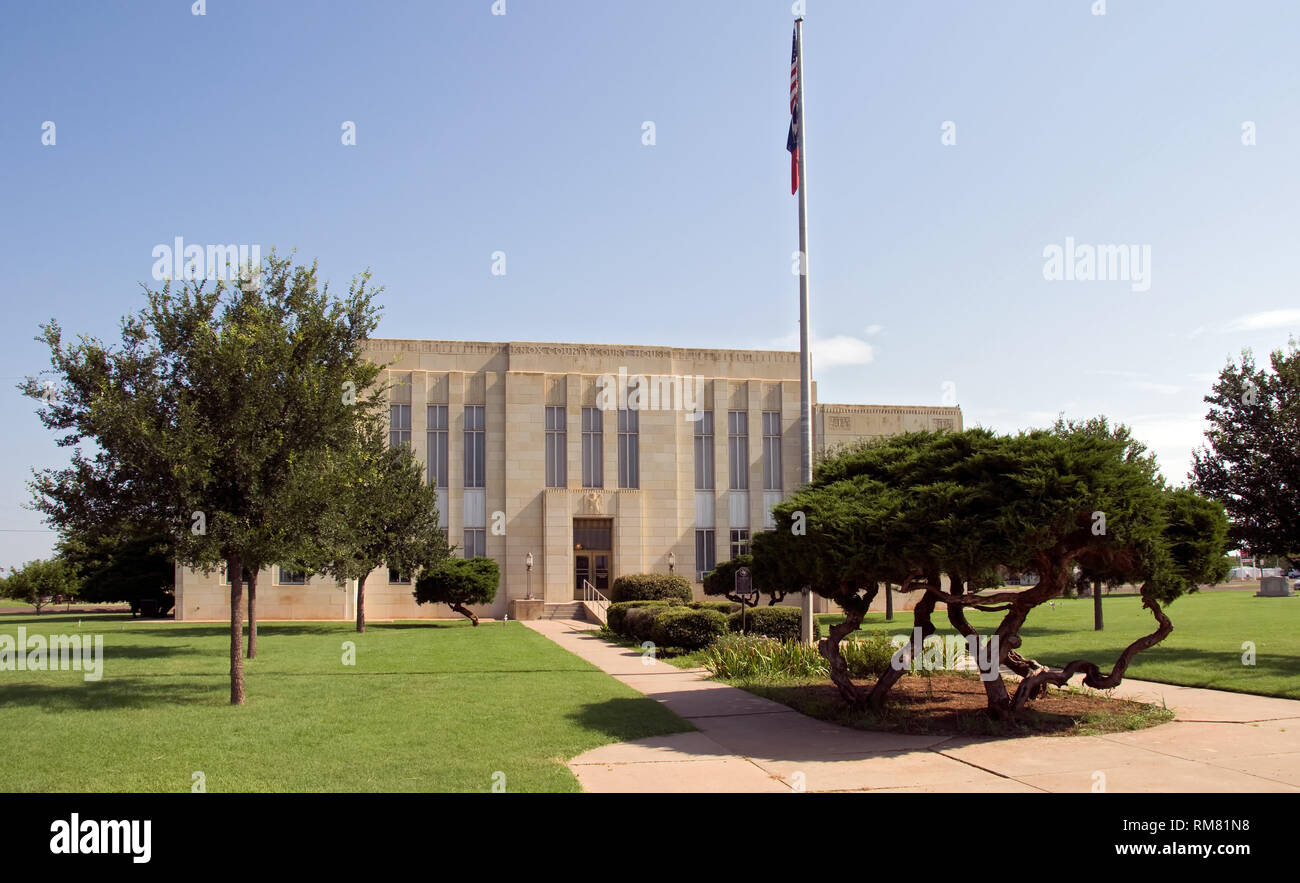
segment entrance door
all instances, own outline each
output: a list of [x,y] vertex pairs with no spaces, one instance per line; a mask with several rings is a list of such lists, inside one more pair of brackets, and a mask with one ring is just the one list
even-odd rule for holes
[[574,596],[575,600],[581,600],[584,596],[584,592],[583,583],[591,579],[591,555],[579,553],[575,557],[575,577]]
[[574,518],[574,551],[575,555],[574,598],[580,601],[583,597],[583,581],[588,581],[601,593],[607,595],[613,580],[612,569],[612,518]]
[[611,579],[611,569],[612,553],[607,551],[596,552],[583,551],[575,553],[575,571],[574,600],[580,600],[584,598],[583,582],[588,580],[598,591],[608,596]]

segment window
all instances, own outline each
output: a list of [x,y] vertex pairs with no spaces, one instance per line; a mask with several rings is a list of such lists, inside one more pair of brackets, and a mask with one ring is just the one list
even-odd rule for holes
[[728,416],[728,430],[730,482],[729,486],[731,490],[747,490],[749,461],[747,411],[729,411]]
[[[229,585],[228,570],[228,565],[223,563],[220,576],[220,585]],[[247,584],[251,579],[251,575],[247,568],[241,568],[241,579],[242,583]]]
[[546,406],[545,460],[546,466],[546,486],[550,488],[562,488],[567,486],[567,470],[566,466],[567,452],[566,409],[562,406]]
[[305,585],[307,582],[307,577],[305,572],[292,570],[281,565],[278,569],[278,585]]
[[448,407],[444,405],[428,405],[427,410],[427,468],[428,484],[435,487],[444,488],[448,487]]
[[773,491],[782,491],[781,431],[780,412],[769,412],[762,413],[763,431],[763,450],[764,490]]
[[713,412],[703,410],[701,419],[694,422],[695,490],[701,491],[714,489],[714,441]]
[[402,585],[409,585],[411,582],[409,575],[404,576],[397,570],[390,567],[388,570],[388,580],[389,584]]
[[603,411],[594,407],[582,408],[582,454],[583,488],[603,488]]
[[463,557],[467,558],[486,556],[486,529],[464,529]]
[[740,556],[749,554],[749,529],[732,529],[730,532],[730,557],[733,559]]
[[715,533],[714,529],[696,529],[695,534],[695,557],[697,573],[697,582],[702,582],[705,574],[716,568],[716,556]]
[[390,446],[395,447],[402,445],[409,447],[411,443],[411,405],[392,404],[390,408]]
[[484,406],[465,406],[464,450],[464,488],[485,488],[485,423]]
[[639,488],[639,412],[632,410],[618,410],[618,448],[619,488]]

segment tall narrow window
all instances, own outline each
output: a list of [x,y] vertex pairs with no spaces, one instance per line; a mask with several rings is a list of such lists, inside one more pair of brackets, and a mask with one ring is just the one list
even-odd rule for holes
[[639,488],[639,412],[634,410],[618,410],[618,432],[619,488]]
[[567,486],[567,470],[566,466],[567,450],[566,412],[565,406],[547,406],[545,410],[546,425],[545,432],[545,454],[546,486],[550,488],[563,488]]
[[762,413],[763,431],[764,491],[782,491],[782,472],[780,412],[766,411]]
[[732,529],[730,532],[730,557],[733,559],[740,556],[749,554],[749,529]]
[[485,423],[484,406],[465,406],[464,453],[464,488],[485,488]]
[[696,582],[703,582],[704,575],[716,568],[716,554],[715,531],[711,529],[696,529],[695,534],[695,540]]
[[448,488],[448,407],[444,405],[428,405],[427,410],[427,465],[428,485],[440,488]]
[[695,490],[700,491],[712,491],[714,487],[714,435],[712,411],[703,411],[701,418],[694,423]]
[[730,490],[748,490],[749,459],[747,411],[729,411],[728,416],[728,429],[730,484]]
[[400,445],[411,446],[411,405],[391,404],[390,409],[390,446],[395,447]]
[[486,529],[464,529],[464,535],[463,558],[481,557],[486,555]]
[[582,479],[584,488],[603,488],[603,413],[599,408],[587,407],[582,409],[582,462],[583,474]]

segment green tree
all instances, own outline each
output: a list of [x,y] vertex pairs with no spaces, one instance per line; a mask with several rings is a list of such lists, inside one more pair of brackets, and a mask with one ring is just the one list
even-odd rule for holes
[[[773,569],[801,577],[818,593],[842,606],[847,617],[818,645],[845,700],[880,707],[903,672],[902,660],[920,653],[920,641],[936,631],[931,616],[942,601],[951,625],[970,640],[986,639],[998,651],[981,665],[990,714],[1009,716],[1050,686],[1081,670],[1089,687],[1117,686],[1133,656],[1162,640],[1173,629],[1162,607],[1211,577],[1219,566],[1225,522],[1220,507],[1187,491],[1168,490],[1151,457],[1123,426],[1112,428],[1100,418],[1004,437],[979,429],[958,433],[911,433],[856,447],[820,464],[811,484],[774,509],[778,527],[767,543],[755,546],[756,574]],[[1060,595],[1071,581],[1075,565],[1086,571],[1140,584],[1144,605],[1157,620],[1157,630],[1127,647],[1108,675],[1084,659],[1056,671],[1020,654],[1022,628],[1033,609]],[[865,696],[853,684],[838,648],[841,639],[857,628],[882,583],[926,591],[914,609],[913,640]],[[981,637],[965,618],[966,608],[1004,613],[993,633]],[[1039,574],[1037,585],[1024,589],[1000,589],[999,569]],[[1012,697],[997,670],[1004,664],[1023,678]]]
[[499,569],[494,559],[481,556],[467,559],[447,558],[428,569],[415,583],[413,594],[418,604],[433,603],[447,604],[452,610],[470,619],[474,626],[478,626],[479,618],[467,605],[489,604],[494,600],[500,581]]
[[44,606],[59,597],[71,598],[76,596],[80,587],[75,571],[68,563],[58,558],[32,560],[17,568],[0,585],[0,590],[6,598],[33,605],[38,616]]
[[360,425],[346,448],[326,453],[320,469],[311,472],[320,477],[313,495],[322,502],[318,505],[320,542],[302,552],[299,559],[310,570],[328,573],[339,581],[357,580],[356,631],[365,632],[365,585],[367,576],[383,563],[413,578],[448,558],[450,550],[438,517],[436,488],[425,483],[421,466],[407,446],[389,446],[384,424],[371,419]]
[[[189,282],[146,291],[147,306],[123,321],[120,346],[111,347],[86,336],[67,345],[56,321],[44,326],[41,338],[50,348],[54,391],[30,377],[21,389],[43,403],[37,412],[47,427],[63,433],[58,444],[75,447],[69,467],[37,472],[32,484],[36,507],[63,533],[93,533],[124,523],[170,535],[179,564],[208,571],[224,562],[230,577],[230,677],[232,705],[245,702],[242,659],[243,567],[307,545],[316,515],[285,506],[285,495],[320,449],[343,447],[354,433],[358,411],[373,406],[380,368],[366,360],[361,347],[378,322],[367,273],[354,280],[348,295],[337,299],[318,281],[315,266],[296,266],[272,253],[258,275],[233,286]],[[80,451],[83,440],[95,443],[93,456]]]
[[[745,554],[718,564],[714,570],[707,573],[703,580],[703,591],[706,596],[721,596],[731,601],[753,607],[758,606],[760,596],[754,595],[743,597],[734,595],[735,581],[735,573],[741,567],[748,567],[754,576],[753,565],[754,558],[752,554]],[[760,593],[768,596],[768,606],[773,606],[784,600],[788,592],[798,592],[803,586],[777,583],[773,584],[765,581],[762,585],[755,577],[752,587]],[[760,544],[769,541],[770,534],[766,531],[755,534],[753,542]],[[764,576],[766,580],[780,579],[778,573],[766,572]]]
[[1228,362],[1205,401],[1209,404],[1207,446],[1193,453],[1192,481],[1194,489],[1225,504],[1231,524],[1230,540],[1256,556],[1271,555],[1286,557],[1293,566],[1300,567],[1300,347],[1292,339],[1287,352],[1275,351],[1270,355],[1270,370],[1257,366],[1250,351],[1243,351],[1240,365]]
[[165,534],[116,532],[108,534],[62,536],[57,544],[58,555],[74,569],[81,584],[80,600],[92,603],[127,602],[134,612],[139,609],[142,601],[157,604],[160,613],[166,613],[174,602],[175,574],[170,537]]

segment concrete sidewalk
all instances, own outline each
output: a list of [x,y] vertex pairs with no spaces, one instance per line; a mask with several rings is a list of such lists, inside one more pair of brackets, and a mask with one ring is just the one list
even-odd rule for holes
[[817,720],[737,688],[707,680],[703,669],[683,670],[662,662],[646,665],[640,653],[613,645],[591,634],[593,623],[545,619],[523,623],[693,723],[699,731],[603,746],[576,757],[568,764],[588,792],[774,792],[857,790],[915,792],[1089,792],[1103,787],[1107,792],[1300,792],[1300,701],[1126,680],[1114,695],[1149,702],[1164,702],[1178,714],[1175,722],[1140,731],[1087,737],[1034,737],[1006,739],[902,735],[853,730]]

